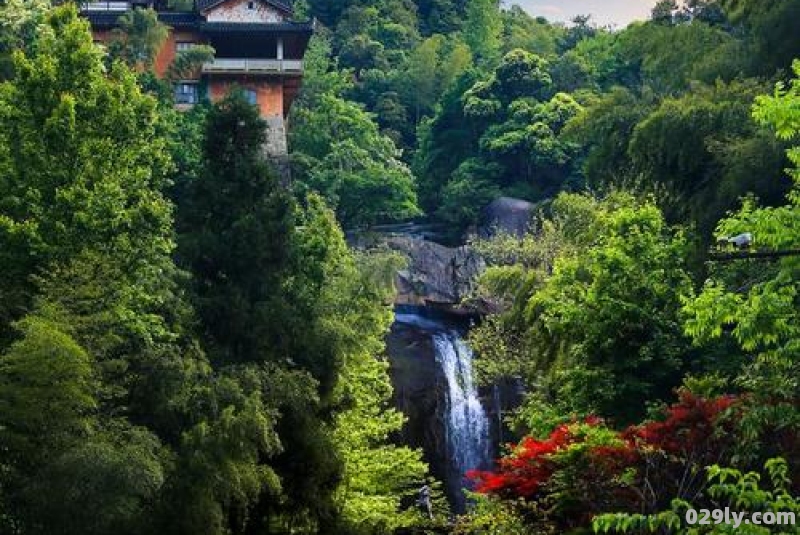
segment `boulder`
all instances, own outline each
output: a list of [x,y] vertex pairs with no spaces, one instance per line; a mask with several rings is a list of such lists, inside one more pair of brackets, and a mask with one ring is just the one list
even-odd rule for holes
[[535,205],[527,201],[509,197],[501,197],[496,199],[483,210],[482,217],[483,222],[478,233],[483,237],[490,237],[500,232],[521,236],[529,229],[533,212]]
[[418,238],[403,236],[388,238],[386,243],[391,249],[401,253],[408,259],[407,267],[396,274],[397,299],[396,304],[403,305],[428,306],[447,310],[456,313],[471,313],[479,311],[473,306],[467,306],[463,302],[472,292],[478,278],[486,268],[483,258],[475,251],[467,246],[452,248]]

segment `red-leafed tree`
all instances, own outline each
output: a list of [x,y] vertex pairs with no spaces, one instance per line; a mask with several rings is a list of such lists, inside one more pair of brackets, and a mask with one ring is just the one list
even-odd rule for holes
[[672,498],[695,498],[705,483],[704,467],[729,461],[735,440],[736,398],[729,396],[710,398],[699,397],[684,389],[679,392],[679,401],[663,410],[662,418],[631,427],[621,432],[607,428],[602,420],[595,418],[558,426],[546,439],[526,437],[513,447],[510,454],[500,459],[496,470],[491,472],[473,472],[469,475],[476,483],[477,492],[506,500],[522,500],[536,511],[534,522],[545,522],[561,531],[588,525],[594,515],[612,511],[649,512],[668,506]]
[[476,482],[476,492],[519,498],[530,498],[534,497],[542,485],[550,479],[557,467],[552,455],[568,446],[576,440],[569,425],[565,424],[558,427],[545,440],[538,440],[532,437],[526,437],[517,445],[512,447],[512,453],[498,460],[498,470],[494,472],[472,471],[467,475]]
[[638,452],[637,470],[639,479],[641,510],[652,510],[667,507],[673,498],[693,499],[706,483],[704,468],[716,464],[727,464],[732,454],[736,436],[735,423],[737,415],[734,405],[738,399],[732,396],[723,396],[709,399],[697,396],[686,389],[678,391],[679,401],[664,410],[663,419],[630,427],[622,433],[623,438]]
[[626,481],[626,469],[632,464],[636,454],[619,433],[609,428],[599,418],[589,418],[583,421],[560,425],[545,439],[526,437],[514,447],[509,455],[499,460],[497,470],[493,472],[472,472],[470,475],[476,483],[477,491],[504,500],[519,500],[532,506],[523,512],[530,523],[555,528],[559,532],[564,532],[589,523],[594,514],[611,509],[627,509],[625,504],[635,502],[635,496],[631,496],[630,483]]

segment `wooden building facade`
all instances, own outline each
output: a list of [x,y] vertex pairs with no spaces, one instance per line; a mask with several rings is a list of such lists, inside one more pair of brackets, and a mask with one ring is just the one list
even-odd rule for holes
[[[313,30],[313,22],[295,22],[291,20],[293,12],[290,0],[197,0],[195,12],[158,11],[159,20],[169,28],[169,35],[156,57],[154,68],[157,75],[164,77],[173,61],[180,52],[200,44],[213,46],[216,56],[190,78],[174,81],[176,105],[186,107],[207,98],[213,101],[221,98],[235,85],[243,89],[248,99],[259,107],[261,114],[271,126],[282,125],[299,90],[303,74],[303,57]],[[141,3],[113,1],[83,3],[81,14],[91,22],[96,42],[108,42],[119,18],[126,10],[141,8]]]

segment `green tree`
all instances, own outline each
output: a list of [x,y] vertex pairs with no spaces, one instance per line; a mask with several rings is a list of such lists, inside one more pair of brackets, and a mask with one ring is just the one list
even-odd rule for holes
[[166,40],[169,33],[167,26],[158,20],[157,12],[152,9],[136,9],[127,11],[119,17],[118,26],[113,31],[108,47],[111,58],[122,60],[132,67],[151,68],[159,51]]
[[473,71],[469,70],[456,79],[444,93],[439,102],[437,111],[432,118],[420,124],[418,138],[419,147],[414,156],[414,171],[419,180],[420,199],[423,208],[429,212],[437,211],[443,200],[443,188],[449,180],[451,175],[462,162],[475,154],[478,139],[476,130],[465,118],[462,96],[477,80],[477,76]]
[[[152,98],[140,94],[134,74],[117,62],[107,72],[86,24],[69,5],[48,14],[49,28],[30,57],[16,54],[16,77],[0,89],[4,129],[1,140],[3,266],[17,266],[3,282],[4,312],[10,320],[29,312],[20,323],[24,335],[6,351],[9,383],[3,383],[4,416],[24,418],[27,424],[4,422],[2,427],[17,432],[17,437],[3,436],[3,448],[27,442],[26,453],[4,467],[15,475],[2,480],[3,494],[10,516],[3,518],[28,533],[139,533],[143,532],[182,533],[173,512],[188,522],[197,520],[200,511],[221,511],[222,525],[208,524],[208,533],[219,534],[230,528],[231,511],[246,508],[252,500],[251,481],[224,469],[243,458],[250,462],[248,469],[259,474],[258,489],[268,488],[262,459],[276,452],[273,409],[264,408],[258,389],[240,379],[247,391],[238,398],[212,387],[226,378],[213,373],[190,333],[193,324],[171,256],[173,250],[171,210],[161,191],[171,167],[167,154],[164,123]],[[192,472],[186,468],[190,456],[205,458],[204,471],[231,478],[228,492],[211,493],[218,480],[197,480],[183,507],[170,491],[191,481]],[[242,450],[192,447],[188,437],[207,428],[235,430],[227,438]],[[196,497],[211,494],[213,501],[203,502]],[[61,428],[36,429],[51,422]]]
[[26,513],[30,515],[25,533],[49,533],[102,535],[110,532],[131,534],[150,529],[152,503],[159,498],[165,476],[166,454],[157,438],[143,428],[131,427],[124,423],[117,422],[111,426],[99,430],[84,442],[47,461],[40,472],[30,479],[23,494],[27,500]]
[[793,60],[800,56],[800,46],[790,37],[797,34],[800,23],[800,6],[790,0],[778,0],[770,2],[760,2],[756,0],[721,0],[720,3],[729,19],[734,23],[744,27],[754,45],[753,53],[757,60],[754,64],[759,73],[770,74],[777,69],[789,69]]
[[582,162],[583,172],[590,187],[599,188],[611,184],[632,189],[636,187],[638,176],[631,163],[628,148],[632,134],[637,125],[652,111],[656,103],[652,92],[647,91],[637,94],[622,87],[615,87],[607,93],[595,96],[587,102],[583,110],[572,119],[565,127],[565,137],[587,148]]
[[618,53],[625,62],[637,66],[642,82],[658,93],[667,95],[688,89],[693,81],[713,83],[718,79],[730,81],[751,69],[748,63],[748,51],[744,43],[728,32],[700,21],[694,21],[689,24],[681,24],[674,26],[650,23],[633,25],[620,34],[616,45]]
[[691,535],[741,533],[749,535],[766,535],[773,533],[789,535],[798,533],[797,527],[790,525],[757,525],[749,523],[753,513],[785,513],[795,515],[800,514],[800,498],[791,495],[789,470],[786,461],[780,458],[768,460],[763,469],[769,477],[769,486],[765,487],[760,472],[745,472],[732,468],[724,468],[717,465],[707,467],[708,488],[698,498],[709,497],[717,507],[746,513],[741,525],[728,522],[709,521],[708,525],[701,525],[681,529],[685,524],[687,509],[696,509],[693,504],[684,500],[674,499],[670,510],[650,515],[615,513],[600,515],[593,520],[594,533],[686,533]]
[[397,258],[381,255],[360,255],[346,258],[338,283],[334,285],[332,299],[343,301],[341,296],[357,296],[358,305],[344,315],[337,318],[339,331],[352,341],[361,340],[358,344],[348,343],[344,350],[346,362],[338,382],[336,396],[347,408],[336,415],[333,437],[343,461],[343,479],[335,495],[340,507],[342,528],[349,533],[392,533],[399,528],[425,525],[427,521],[417,508],[402,509],[403,503],[414,497],[419,486],[426,480],[427,468],[421,457],[421,451],[392,443],[392,436],[402,428],[404,416],[389,405],[392,395],[387,363],[377,355],[384,353],[383,337],[393,319],[390,308],[382,304],[392,295],[391,277],[398,266]]
[[442,190],[442,202],[436,213],[440,219],[454,225],[458,228],[465,228],[479,220],[484,207],[500,196],[501,190],[496,183],[497,178],[503,170],[498,164],[488,163],[476,158],[465,160],[454,172],[451,179]]
[[250,105],[241,92],[236,92],[214,106],[207,119],[204,146],[205,172],[188,186],[184,203],[178,208],[179,254],[194,275],[199,316],[206,326],[211,358],[220,363],[263,362],[281,353],[280,335],[272,330],[271,317],[280,317],[284,306],[280,300],[280,281],[291,255],[294,209],[293,199],[279,186],[277,177],[263,157],[261,149],[266,126],[255,107]]
[[602,201],[562,193],[555,201],[553,222],[542,226],[541,245],[531,257],[531,266],[493,273],[495,288],[511,292],[514,302],[499,330],[491,326],[477,334],[479,349],[495,346],[493,335],[512,348],[506,358],[493,349],[485,357],[501,359],[491,367],[525,377],[539,398],[554,405],[559,414],[598,414],[623,424],[635,421],[644,414],[647,401],[668,399],[692,355],[689,341],[684,338],[679,320],[680,295],[689,291],[690,279],[684,263],[685,239],[668,228],[658,208],[650,202],[638,202],[626,194],[615,194]]
[[162,533],[214,535],[262,528],[259,507],[262,500],[276,502],[280,499],[281,482],[275,471],[266,461],[280,452],[282,447],[276,428],[279,414],[275,408],[280,402],[272,396],[283,394],[287,400],[308,395],[306,400],[313,399],[313,393],[308,392],[307,378],[286,373],[274,368],[240,367],[202,374],[186,392],[187,413],[184,417],[187,427],[176,448],[178,452],[174,474],[166,482],[162,499],[158,505],[158,531]]
[[679,6],[676,0],[659,0],[653,8],[651,12],[651,20],[657,23],[671,25],[675,21],[673,17]]
[[451,43],[451,49],[442,60],[439,69],[440,83],[437,98],[441,97],[442,93],[447,90],[456,79],[460,76],[471,66],[473,59],[470,49],[466,44],[459,40],[453,40]]
[[66,262],[82,250],[102,248],[122,256],[135,257],[143,263],[172,252],[170,206],[160,191],[170,166],[163,138],[156,134],[156,101],[140,92],[133,74],[117,63],[106,73],[99,50],[93,45],[87,22],[78,19],[74,8],[61,7],[48,14],[49,31],[43,32],[33,55],[15,54],[15,79],[0,85],[0,121],[4,126],[0,135],[0,256],[6,273],[0,285],[0,319],[6,327],[8,321],[20,317],[30,306],[33,289],[31,275],[38,274],[53,262]]
[[406,219],[419,214],[413,177],[407,166],[399,160],[400,154],[392,140],[380,133],[372,117],[357,105],[342,96],[348,85],[341,73],[328,73],[325,43],[320,43],[317,50],[311,52],[313,66],[306,71],[307,84],[293,111],[290,144],[299,190],[314,190],[324,195],[335,208],[339,219],[345,227]]
[[508,9],[504,9],[501,13],[503,20],[503,51],[507,52],[516,49],[522,49],[544,57],[550,58],[556,55],[558,39],[563,30],[539,18],[534,18],[518,5],[513,5]]
[[500,39],[502,28],[502,21],[499,7],[496,0],[473,0],[467,3],[463,33],[463,39],[469,46],[474,56],[479,59],[489,63],[497,59],[501,43]]
[[2,412],[0,419],[0,438],[5,454],[4,460],[23,472],[44,460],[48,452],[56,452],[77,441],[89,432],[93,413],[96,407],[90,358],[82,348],[57,325],[38,318],[31,318],[20,323],[21,338],[10,347],[0,360],[0,405]]
[[212,47],[205,45],[196,45],[187,50],[180,51],[168,68],[167,78],[172,81],[176,81],[189,78],[201,68],[204,63],[211,61],[214,57],[215,51]]
[[[181,210],[179,253],[194,274],[196,302],[209,353],[223,377],[230,377],[230,385],[241,401],[230,407],[230,418],[199,419],[188,451],[213,449],[220,461],[187,467],[190,489],[196,486],[198,494],[184,506],[194,508],[199,503],[219,504],[212,508],[207,507],[209,525],[237,526],[241,529],[261,530],[269,518],[310,529],[336,521],[335,493],[342,465],[326,420],[334,413],[331,397],[351,345],[355,343],[338,315],[354,307],[352,294],[346,291],[348,252],[337,223],[320,198],[312,195],[301,208],[278,182],[263,157],[261,147],[265,126],[256,108],[248,104],[242,94],[236,93],[215,105],[208,116],[205,144],[205,170],[188,190]],[[204,518],[189,514],[183,530],[199,529]],[[246,435],[252,439],[242,443],[238,437],[252,429],[272,430],[278,434]],[[217,481],[230,479],[241,484],[220,486]],[[292,394],[277,385],[291,385]],[[177,487],[176,496],[180,496],[186,487]],[[228,524],[226,520],[233,511],[236,515]],[[273,395],[274,389],[287,394]]]
[[[661,203],[671,219],[696,221],[702,234],[709,237],[717,219],[733,206],[741,195],[751,191],[771,202],[779,201],[784,190],[781,186],[784,163],[781,146],[773,142],[749,116],[753,98],[764,90],[760,83],[735,83],[698,86],[680,97],[664,99],[656,109],[635,126],[627,151],[635,170],[661,189]],[[747,166],[753,153],[760,153],[758,177],[741,176],[737,170]],[[757,150],[747,150],[747,145],[758,146]]]
[[415,0],[418,9],[421,21],[421,28],[425,34],[444,33],[450,33],[457,30],[462,25],[463,21],[462,17],[466,3],[458,0]]
[[409,59],[408,83],[415,109],[416,122],[419,123],[421,116],[432,109],[438,95],[438,70],[440,66],[440,56],[443,43],[443,36],[437,35],[424,40],[413,52]]
[[582,109],[571,96],[561,93],[552,95],[552,80],[547,70],[549,65],[543,58],[522,50],[514,50],[505,55],[492,74],[474,82],[474,72],[460,78],[458,86],[445,94],[446,103],[432,120],[421,129],[421,145],[417,157],[416,168],[421,177],[421,193],[427,200],[426,205],[437,217],[454,225],[454,235],[477,222],[485,206],[500,194],[539,200],[555,193],[572,174],[572,159],[576,152],[574,144],[560,135],[569,119]]
[[44,17],[51,3],[46,0],[25,1],[21,0],[9,0],[0,7],[0,82],[13,76],[13,64],[12,53],[16,50],[25,50],[30,52],[38,34],[43,28]]
[[[753,442],[748,449],[755,451],[757,446],[764,447],[774,444],[776,435],[797,427],[800,417],[795,402],[800,391],[800,383],[797,378],[800,331],[800,285],[800,260],[794,255],[768,263],[758,263],[747,270],[747,260],[732,268],[720,267],[705,284],[700,294],[686,302],[688,317],[685,330],[700,344],[721,338],[730,338],[753,359],[737,382],[755,397],[744,424],[747,439]],[[752,197],[744,200],[742,208],[721,221],[717,228],[717,237],[724,238],[748,232],[753,236],[757,247],[770,251],[796,250],[800,244],[800,150],[793,145],[787,155],[794,166],[789,172],[793,185],[787,196],[787,204],[775,207],[761,207]],[[789,85],[778,84],[774,95],[758,97],[753,114],[758,121],[773,128],[779,138],[795,143],[800,132],[800,120],[797,109],[800,98],[800,62],[795,62],[795,77]]]
[[503,102],[507,103],[521,97],[532,97],[538,99],[545,99],[551,95],[551,88],[552,80],[548,72],[548,63],[544,58],[522,50],[513,50],[505,55],[495,70],[493,79],[490,81],[492,93]]

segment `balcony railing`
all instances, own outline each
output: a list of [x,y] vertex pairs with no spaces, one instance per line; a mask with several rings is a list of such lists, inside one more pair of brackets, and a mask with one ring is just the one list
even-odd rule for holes
[[276,73],[299,74],[303,72],[303,60],[254,59],[243,59],[217,58],[212,61],[204,64],[202,69],[204,73],[242,73],[261,74]]
[[86,11],[108,11],[123,12],[129,10],[131,7],[131,3],[123,1],[92,1],[90,2],[82,2],[80,5],[81,10]]

